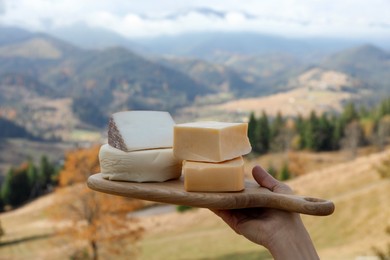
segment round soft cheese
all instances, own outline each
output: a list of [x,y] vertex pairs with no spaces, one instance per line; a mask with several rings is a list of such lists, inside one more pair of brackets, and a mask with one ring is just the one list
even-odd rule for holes
[[154,149],[137,151],[125,152],[106,144],[101,146],[99,154],[100,167],[102,175],[106,179],[118,181],[145,182],[162,182],[171,179],[179,178],[181,174],[182,161],[173,157],[173,149],[169,148],[161,149]]

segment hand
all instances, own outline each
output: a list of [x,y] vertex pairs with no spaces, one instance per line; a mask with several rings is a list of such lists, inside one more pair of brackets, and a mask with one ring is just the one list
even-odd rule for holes
[[[249,208],[247,209],[223,210],[211,210],[217,215],[223,219],[236,233],[242,235],[253,242],[264,246],[269,250],[275,259],[319,259],[309,235],[304,226],[299,214],[275,209],[263,208]],[[290,187],[283,183],[275,179],[263,169],[259,166],[255,166],[252,171],[253,176],[260,186],[267,188],[273,192],[280,193],[289,194],[293,193]]]

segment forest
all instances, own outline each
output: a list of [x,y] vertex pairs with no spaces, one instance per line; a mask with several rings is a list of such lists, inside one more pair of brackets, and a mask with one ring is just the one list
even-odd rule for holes
[[341,149],[348,149],[355,153],[358,147],[373,145],[383,150],[387,140],[390,136],[390,98],[385,98],[377,106],[370,108],[363,106],[358,107],[352,102],[344,106],[343,111],[339,114],[334,114],[330,115],[326,113],[319,115],[313,110],[306,119],[300,115],[296,117],[284,117],[280,112],[272,119],[264,112],[258,117],[252,112],[249,117],[248,128],[248,134],[254,154],[265,154],[269,152],[274,152],[283,151],[291,149],[296,150],[308,150],[316,152],[327,151],[333,151]]

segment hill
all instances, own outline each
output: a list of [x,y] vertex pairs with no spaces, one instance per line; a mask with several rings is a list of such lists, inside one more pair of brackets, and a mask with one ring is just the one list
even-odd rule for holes
[[352,48],[331,55],[325,59],[321,66],[325,68],[329,68],[340,71],[347,74],[360,79],[368,86],[380,92],[376,94],[383,94],[388,95],[390,76],[389,72],[390,70],[390,53],[372,45],[364,45]]
[[[58,136],[66,139],[71,133],[72,129],[81,127],[89,129],[91,125],[100,129],[106,125],[108,116],[113,112],[129,109],[140,109],[163,110],[174,112],[176,108],[191,104],[197,96],[213,93],[215,91],[192,79],[183,73],[168,67],[147,60],[123,48],[116,48],[101,50],[84,50],[45,34],[37,33],[30,33],[9,28],[1,28],[8,33],[0,35],[0,88],[7,93],[0,98],[0,112],[8,114],[10,110],[14,115],[8,118],[28,128],[38,127],[35,131],[46,138],[50,136]],[[38,126],[48,124],[44,113],[49,113],[51,123],[60,125],[64,122],[69,128],[58,128],[65,132],[56,132],[55,127],[43,128]],[[45,111],[41,116],[35,116],[35,111]],[[66,117],[66,122],[61,121]],[[11,35],[10,39],[5,37]]]
[[[314,197],[330,199],[335,203],[336,209],[333,215],[325,217],[302,216],[304,221],[315,243],[321,259],[355,259],[359,257],[368,257],[374,255],[373,246],[383,248],[390,242],[390,238],[384,234],[390,212],[388,191],[390,187],[390,180],[380,178],[375,169],[382,160],[390,157],[390,150],[379,153],[360,157],[352,161],[333,165],[296,178],[287,183],[299,194]],[[140,244],[141,259],[204,259],[208,258],[219,259],[228,259],[233,257],[243,259],[268,259],[269,256],[262,247],[253,244],[237,235],[208,210],[198,209],[181,214],[176,212],[141,217],[139,223],[146,229],[146,233]],[[57,198],[52,195],[47,195],[15,211],[0,214],[1,221],[6,233],[0,244],[0,255],[19,260],[28,254],[30,258],[51,258],[64,259],[73,249],[71,242],[52,235],[54,226],[65,224],[51,222],[43,212],[52,205]]]
[[190,76],[195,81],[207,86],[216,93],[222,94],[231,93],[233,97],[237,97],[249,92],[255,91],[257,85],[247,82],[240,73],[229,67],[222,64],[214,63],[199,59],[195,59],[178,57],[167,57],[163,58],[157,59],[158,62]]
[[[332,113],[339,113],[347,102],[354,100],[363,100],[367,97],[374,95],[374,91],[366,87],[361,81],[346,74],[337,71],[321,69],[317,67],[308,70],[289,80],[284,86],[282,91],[258,97],[245,98],[237,99],[214,105],[208,105],[201,107],[188,107],[181,110],[183,117],[190,116],[204,120],[225,114],[228,112],[232,119],[229,120],[246,120],[250,113],[254,112],[259,116],[264,110],[268,115],[275,116],[279,111],[285,116],[296,116],[300,114],[304,116],[308,115],[312,111]],[[224,118],[226,121],[230,118]]]
[[[314,62],[298,53],[305,50],[311,54],[311,41],[242,33],[230,34],[193,34],[178,38],[178,43],[172,44],[176,36],[161,39],[165,44],[157,46],[174,50],[175,44],[190,48],[185,53],[198,58],[178,57],[151,57],[149,53],[147,58],[121,47],[98,50],[85,50],[46,34],[28,32],[14,28],[0,27],[4,34],[0,34],[0,88],[5,94],[0,97],[0,112],[33,133],[48,138],[57,137],[68,140],[75,128],[102,131],[107,123],[107,117],[113,112],[130,109],[165,110],[172,113],[179,121],[197,119],[230,120],[244,120],[248,111],[268,109],[286,110],[288,114],[315,109],[321,111],[337,111],[349,99],[372,104],[384,95],[388,95],[389,54],[379,48],[367,45],[341,51]],[[157,44],[160,40],[145,40],[145,49],[148,44]],[[334,81],[340,81],[337,86],[333,89]],[[202,60],[198,57],[201,52],[204,56]],[[180,54],[180,47],[175,53]]]

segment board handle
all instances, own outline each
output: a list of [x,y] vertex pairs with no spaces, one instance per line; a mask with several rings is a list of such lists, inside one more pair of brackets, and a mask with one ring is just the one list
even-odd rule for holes
[[285,194],[281,194],[273,193],[272,196],[269,196],[269,204],[274,208],[305,214],[311,215],[322,216],[326,216],[331,214],[335,211],[335,206],[333,202],[328,200],[311,197]]

